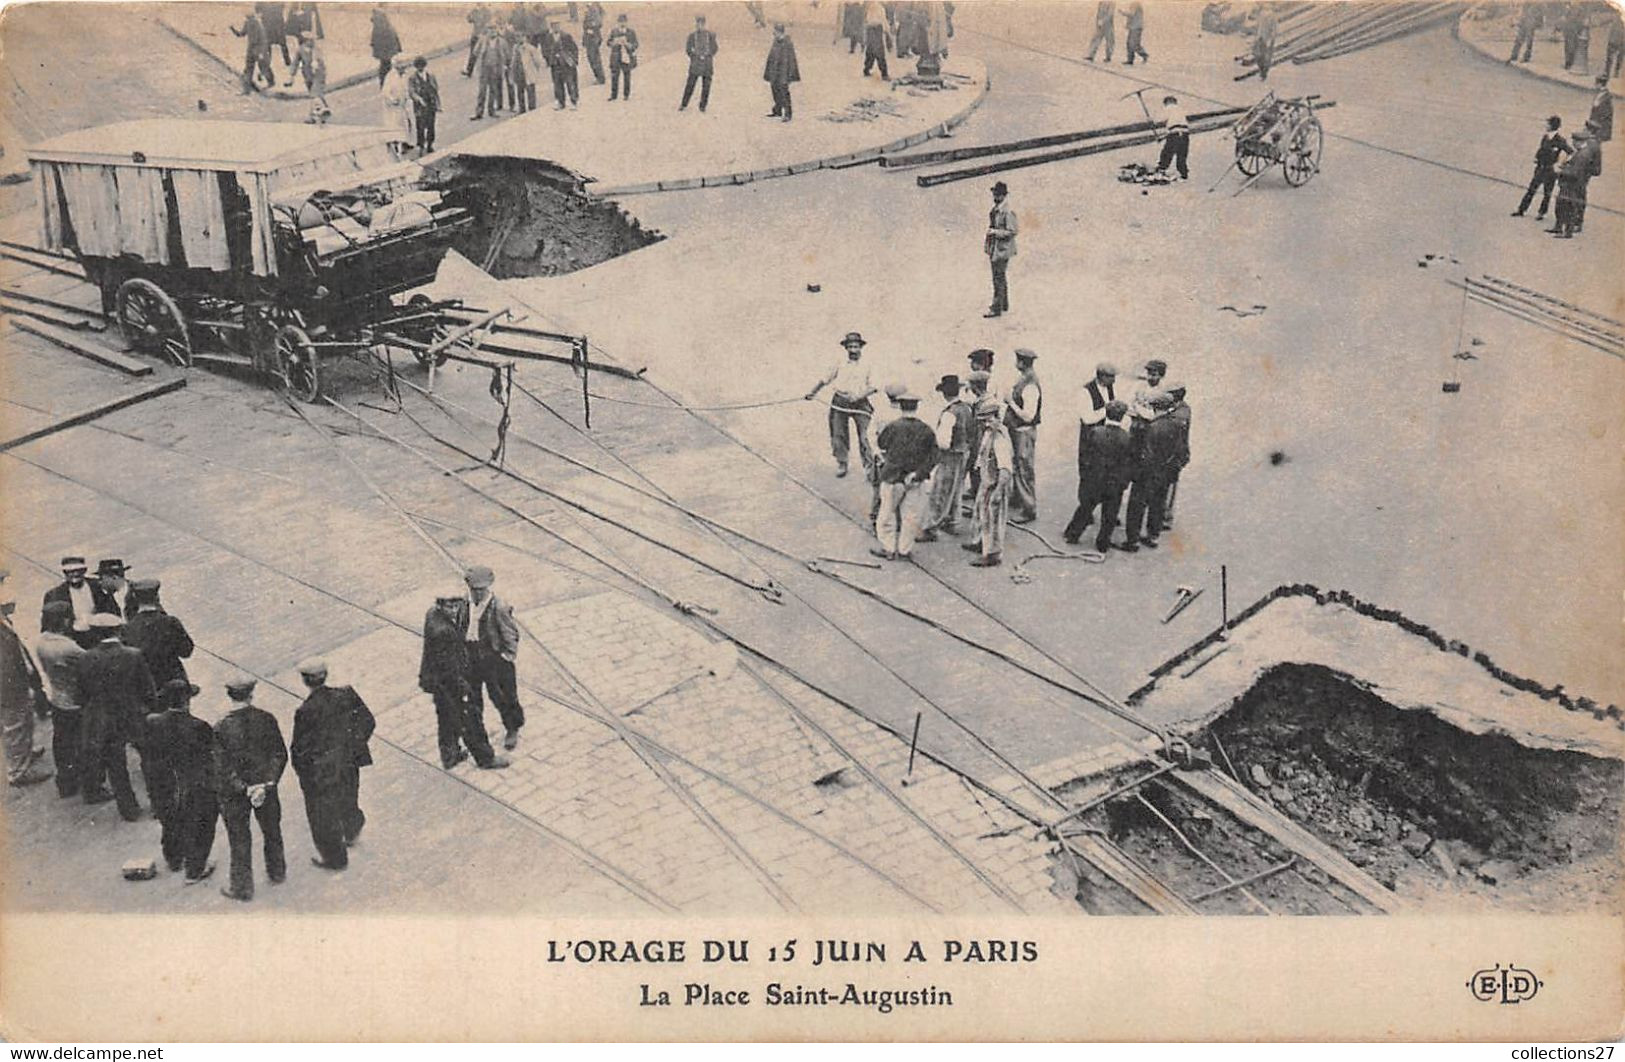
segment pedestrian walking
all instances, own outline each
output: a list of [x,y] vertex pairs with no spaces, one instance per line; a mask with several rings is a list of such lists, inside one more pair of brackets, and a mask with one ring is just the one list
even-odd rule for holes
[[679,109],[686,110],[697,82],[701,85],[699,109],[702,113],[707,110],[714,72],[714,59],[719,49],[717,35],[706,28],[705,16],[696,16],[694,31],[689,34],[685,43],[685,51],[689,60],[689,69]]
[[1255,68],[1259,70],[1261,81],[1267,81],[1269,72],[1273,65],[1278,33],[1278,17],[1273,3],[1259,3],[1252,50]]
[[784,122],[792,121],[793,109],[790,84],[800,80],[799,68],[794,44],[787,35],[783,22],[774,24],[773,31],[774,37],[767,57],[763,76],[770,86],[773,105],[768,117],[778,117]]
[[[344,749],[331,769],[337,783],[324,805],[324,825],[329,845],[335,838],[347,848],[355,843],[368,819],[361,809],[361,768],[372,766],[372,733],[377,725],[367,704],[352,687],[327,685],[327,661],[318,657],[299,664],[299,677],[309,692],[299,710],[323,726],[329,718],[344,720]],[[299,744],[299,715],[294,714],[294,744]],[[294,753],[294,767],[298,769],[299,757]],[[326,854],[319,840],[316,849]]]
[[475,112],[471,120],[481,120],[488,114],[494,117],[502,109],[504,89],[508,60],[507,41],[494,23],[486,27],[476,48],[475,64],[479,77]]
[[194,644],[182,621],[162,609],[159,599],[161,584],[158,579],[143,579],[131,583],[132,602],[136,607],[135,615],[126,622],[123,642],[140,651],[155,685],[160,688],[173,679],[188,678],[183,662],[193,654]]
[[413,60],[414,72],[409,80],[408,85],[420,157],[433,152],[436,134],[436,118],[441,109],[441,102],[437,79],[427,68],[427,61],[422,55]]
[[261,2],[255,4],[270,48],[280,49],[285,69],[292,64],[287,42],[286,4],[278,2]]
[[1572,148],[1560,132],[1561,118],[1553,114],[1547,121],[1546,131],[1541,139],[1534,157],[1534,172],[1526,190],[1516,210],[1512,214],[1515,218],[1524,216],[1538,189],[1542,194],[1536,220],[1544,220],[1550,205],[1554,186],[1557,180],[1557,165],[1562,155],[1572,153]]
[[364,744],[358,746],[358,716],[365,716],[366,734],[370,738],[372,716],[349,687],[326,687],[327,665],[319,658],[302,662],[298,668],[309,695],[296,711],[289,754],[303,794],[311,837],[319,854],[311,859],[313,864],[327,870],[344,870],[348,864],[347,847],[364,822],[357,805],[360,759],[370,763]]
[[1165,415],[1174,404],[1166,393],[1158,392],[1149,401],[1156,418],[1148,422],[1136,440],[1131,431],[1134,464],[1125,524],[1125,541],[1118,548],[1133,553],[1141,547],[1156,549],[1162,528],[1167,491],[1171,474],[1178,465],[1181,433],[1178,424]]
[[380,90],[380,102],[382,106],[382,116],[381,123],[384,127],[396,129],[399,133],[401,142],[409,148],[418,144],[415,109],[412,104],[409,81],[410,63],[402,56],[396,56],[391,72]]
[[855,54],[864,37],[864,12],[865,4],[861,2],[846,2],[839,5],[837,31],[834,43],[844,38],[849,44],[849,55]]
[[901,414],[880,432],[877,443],[881,458],[878,474],[879,510],[875,526],[879,546],[871,548],[870,553],[887,560],[908,559],[929,508],[929,480],[937,460],[937,433],[918,417],[919,396],[904,388],[895,399]]
[[1614,109],[1612,95],[1607,85],[1608,79],[1606,74],[1597,77],[1595,81],[1597,92],[1593,101],[1587,124],[1593,131],[1599,143],[1605,143],[1611,140]]
[[510,760],[494,752],[486,733],[481,712],[473,698],[473,670],[469,645],[465,636],[467,621],[463,611],[467,601],[465,595],[455,594],[438,598],[425,617],[418,687],[432,696],[436,714],[438,747],[443,768],[448,770],[472,756],[477,766],[483,769],[501,769],[510,765]]
[[579,53],[577,43],[567,29],[560,29],[555,22],[553,28],[553,45],[547,53],[557,110],[565,109],[566,101],[571,108],[577,107],[579,96],[578,65]]
[[38,666],[48,686],[52,729],[51,753],[56,775],[56,787],[60,797],[67,798],[79,794],[81,784],[81,761],[83,740],[83,696],[79,683],[80,662],[85,651],[71,636],[72,606],[59,601],[46,606],[41,620],[42,633],[36,644]]
[[490,27],[493,21],[493,13],[487,3],[482,2],[474,5],[464,18],[470,24],[470,35],[467,59],[463,73],[463,77],[471,77],[476,66],[479,48],[485,37],[486,30]]
[[1085,58],[1091,62],[1095,61],[1097,50],[1104,43],[1104,61],[1111,62],[1115,43],[1115,28],[1116,6],[1114,0],[1100,0],[1096,3],[1094,28]]
[[89,648],[100,638],[90,625],[91,618],[98,610],[95,592],[87,580],[88,567],[83,554],[69,554],[61,559],[62,582],[46,591],[42,600],[42,610],[55,602],[65,603],[69,609],[71,635],[82,648]]
[[0,740],[3,744],[8,784],[20,787],[41,783],[52,777],[53,772],[39,765],[45,749],[34,747],[35,715],[46,710],[49,704],[39,672],[13,625],[15,601],[9,592],[0,587]]
[[616,26],[611,32],[608,39],[611,79],[611,99],[630,99],[632,88],[632,72],[637,66],[638,39],[635,30],[629,25],[625,14],[618,14]]
[[864,4],[864,51],[863,76],[867,77],[877,65],[882,79],[890,81],[887,60],[887,52],[892,40],[882,5],[871,0]]
[[1017,215],[1008,203],[1008,186],[1001,180],[990,187],[993,203],[984,240],[984,252],[990,261],[993,295],[989,309],[983,316],[987,318],[996,318],[1009,311],[1008,282],[1008,263],[1016,255]]
[[992,395],[977,400],[975,411],[980,440],[976,461],[979,472],[979,485],[975,508],[977,536],[975,541],[963,544],[962,549],[980,554],[969,563],[978,567],[993,567],[1001,565],[1007,521],[1008,502],[1014,459],[1010,438],[1003,422],[1003,403]]
[[1093,522],[1097,511],[1100,523],[1094,541],[1095,551],[1105,554],[1109,549],[1133,466],[1131,437],[1125,425],[1128,409],[1127,403],[1114,399],[1106,402],[1100,411],[1101,419],[1095,423],[1081,426],[1078,456],[1078,505],[1063,533],[1064,542],[1075,545]]
[[1531,58],[1535,36],[1542,22],[1542,12],[1543,4],[1538,2],[1530,2],[1520,5],[1517,16],[1515,34],[1511,52],[1507,61],[1508,65],[1518,62],[1528,63]]
[[379,86],[381,89],[393,66],[395,56],[402,51],[401,41],[387,14],[381,6],[374,5],[371,14],[371,37],[370,42],[371,52],[378,65],[377,70]]
[[267,877],[272,884],[280,884],[287,878],[278,786],[290,757],[276,716],[252,704],[256,680],[244,677],[229,681],[225,687],[230,704],[228,712],[214,728],[214,768],[221,814],[230,849],[229,883],[220,892],[229,899],[251,901],[254,889],[251,817],[259,823]]
[[870,397],[876,393],[869,366],[861,359],[866,342],[860,333],[854,331],[846,334],[841,343],[847,358],[818,381],[804,398],[811,402],[826,385],[832,385],[828,419],[830,441],[838,479],[847,476],[850,451],[849,434],[856,434],[860,464],[866,471],[872,462],[867,433],[874,410]]
[[972,450],[971,445],[974,428],[974,412],[970,404],[960,397],[961,386],[958,374],[945,374],[935,389],[946,402],[936,421],[935,430],[937,458],[932,480],[929,508],[924,527],[916,540],[925,542],[937,541],[939,531],[957,535],[960,499]]
[[487,692],[505,728],[503,747],[512,751],[518,744],[526,716],[518,697],[515,663],[520,641],[520,631],[511,607],[497,597],[491,590],[495,577],[491,568],[482,565],[470,567],[464,575],[468,590],[462,613],[464,636],[468,644],[473,705],[483,718],[484,696]]
[[582,37],[581,44],[594,78],[594,83],[601,86],[606,82],[602,58],[604,9],[600,3],[593,2],[588,4],[582,16]]
[[1149,55],[1143,47],[1144,15],[1143,4],[1137,0],[1132,0],[1124,6],[1123,13],[1126,25],[1126,65],[1133,65],[1137,57],[1144,61],[1149,61]]
[[1169,381],[1163,387],[1173,404],[1164,416],[1177,430],[1178,440],[1175,446],[1175,460],[1168,472],[1166,492],[1160,531],[1169,531],[1173,528],[1174,508],[1179,480],[1182,471],[1190,462],[1189,436],[1192,410],[1186,400],[1187,388],[1183,382]]
[[1042,416],[1042,388],[1035,369],[1037,354],[1030,349],[1018,348],[1015,352],[1016,367],[1020,375],[1010,394],[1004,421],[1008,431],[1013,453],[1009,504],[1014,513],[1010,520],[1018,525],[1035,521],[1038,514],[1035,471],[1036,439]]
[[1602,72],[1604,77],[1609,79],[1618,78],[1625,63],[1625,15],[1617,8],[1611,8],[1609,12],[1604,66]]
[[319,122],[324,120],[330,109],[325,98],[327,78],[327,65],[325,59],[325,47],[314,31],[308,29],[301,32],[298,52],[285,85],[292,86],[296,74],[302,74],[307,91],[312,100],[311,118]]
[[213,730],[208,723],[191,715],[190,703],[200,690],[184,678],[175,678],[160,686],[159,702],[162,710],[147,715],[145,739],[148,751],[143,770],[152,772],[147,784],[155,794],[154,813],[161,823],[161,851],[168,869],[185,873],[185,884],[195,884],[211,876],[216,866],[210,858],[219,813],[217,790],[213,775]]
[[97,613],[90,621],[99,639],[80,659],[79,687],[84,700],[84,742],[82,758],[81,794],[86,805],[116,800],[122,819],[134,822],[141,814],[128,773],[127,746],[135,743],[139,754],[145,719],[156,703],[156,690],[140,652],[121,643],[122,621],[109,613]]
[[270,65],[270,46],[265,27],[257,11],[250,9],[246,14],[241,26],[230,26],[231,32],[236,36],[244,39],[245,45],[244,67],[241,76],[242,94],[246,95],[260,90],[259,80],[262,76],[268,88],[275,85],[275,76]]
[[1175,166],[1180,179],[1189,179],[1188,156],[1190,140],[1189,121],[1185,110],[1174,95],[1168,95],[1163,98],[1164,124],[1165,130],[1160,157],[1155,172],[1164,174],[1171,164]]
[[1558,25],[1563,41],[1564,71],[1571,70],[1580,58],[1582,36],[1586,30],[1584,3],[1570,2],[1562,5],[1562,11]]

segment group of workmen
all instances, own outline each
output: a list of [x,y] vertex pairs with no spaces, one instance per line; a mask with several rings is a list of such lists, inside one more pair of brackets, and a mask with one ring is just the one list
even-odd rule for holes
[[[143,815],[128,772],[127,749],[135,748],[152,814],[161,824],[162,860],[189,885],[208,879],[216,868],[210,857],[218,822],[223,820],[230,848],[230,874],[222,895],[246,902],[255,894],[250,819],[260,824],[267,878],[277,884],[287,877],[278,786],[290,760],[299,781],[315,849],[314,866],[341,871],[367,819],[359,806],[360,770],[372,763],[369,746],[375,720],[364,701],[349,687],[327,685],[327,663],[315,658],[298,665],[306,693],[294,717],[291,743],[285,743],[277,717],[253,704],[257,680],[243,675],[224,683],[230,710],[213,726],[191,713],[199,688],[189,680],[184,662],[196,648],[183,623],[162,606],[159,579],[129,579],[122,559],[103,559],[92,580],[83,554],[62,558],[63,581],[43,595],[39,639],[31,656],[11,622],[15,604],[0,573],[0,701],[8,782],[16,788],[55,779],[58,795],[93,805],[114,801],[122,819],[133,823]],[[34,745],[35,720],[50,722],[52,771],[42,765],[46,750]]]
[[[869,518],[879,542],[870,552],[886,561],[910,558],[915,544],[958,534],[962,516],[971,518],[971,536],[961,547],[974,554],[973,567],[1001,566],[1008,523],[1031,524],[1039,518],[1034,455],[1043,416],[1043,389],[1035,368],[1039,355],[1027,347],[1014,350],[1016,377],[1006,388],[995,381],[996,352],[982,347],[969,354],[970,370],[963,383],[958,374],[943,375],[934,389],[944,404],[930,425],[920,416],[922,397],[901,383],[878,388],[863,355],[866,340],[854,331],[842,338],[847,360],[836,365],[805,396],[811,401],[827,386],[831,388],[828,419],[837,478],[848,476],[853,436],[872,488]],[[1171,527],[1179,473],[1189,461],[1190,412],[1184,383],[1166,380],[1167,363],[1155,358],[1145,364],[1143,382],[1130,397],[1118,394],[1116,367],[1103,361],[1083,390],[1079,415],[1077,506],[1062,535],[1072,545],[1098,520],[1094,543],[1097,553],[1157,548],[1160,534]],[[1112,541],[1127,494],[1123,540]],[[883,393],[887,408],[877,413],[872,398]]]
[[1517,207],[1512,213],[1513,217],[1523,217],[1539,191],[1541,199],[1536,218],[1543,221],[1552,203],[1554,184],[1557,191],[1553,226],[1546,231],[1558,238],[1570,238],[1582,231],[1590,180],[1602,173],[1602,145],[1612,138],[1613,100],[1604,75],[1594,81],[1597,89],[1587,121],[1567,139],[1563,136],[1561,116],[1553,115],[1547,119],[1547,126],[1534,154],[1534,173]]

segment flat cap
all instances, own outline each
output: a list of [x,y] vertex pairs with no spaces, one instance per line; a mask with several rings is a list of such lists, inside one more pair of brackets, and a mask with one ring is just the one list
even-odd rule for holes
[[314,657],[300,662],[297,666],[298,673],[307,676],[326,675],[328,671],[328,665],[324,658]]
[[116,630],[124,625],[123,620],[120,616],[110,613],[100,612],[92,615],[87,621],[89,628],[103,630]]
[[1023,360],[1032,361],[1038,359],[1038,354],[1029,348],[1015,348],[1014,355],[1018,361]]
[[984,361],[991,363],[995,358],[995,352],[987,348],[979,348],[974,350],[968,355],[968,359],[973,362],[979,361]]
[[991,374],[984,370],[975,370],[968,374],[967,381],[970,384],[975,385],[979,384],[985,386],[991,381]]
[[1116,376],[1118,372],[1116,365],[1108,361],[1102,361],[1097,364],[1095,371],[1096,375],[1105,375]]
[[84,555],[65,555],[61,561],[61,566],[62,570],[78,569],[82,570],[88,568]]
[[42,617],[47,620],[69,618],[73,615],[73,607],[70,601],[57,600],[45,604],[42,610]]
[[465,576],[465,581],[470,588],[489,588],[494,582],[495,576],[491,568],[481,565],[477,565],[467,569]]
[[1166,380],[1163,384],[1163,390],[1170,395],[1185,395],[1188,386],[1181,380]]
[[1148,373],[1152,372],[1165,373],[1168,367],[1166,361],[1161,359],[1150,359],[1145,362],[1144,368]]
[[1127,415],[1128,409],[1127,404],[1120,400],[1114,400],[1106,404],[1105,411],[1107,419],[1112,420],[1121,420]]
[[157,594],[161,586],[161,580],[154,578],[143,578],[129,582],[129,590],[136,594]]
[[239,677],[225,683],[225,689],[228,695],[234,699],[245,699],[252,694],[257,685],[257,680],[249,677]]

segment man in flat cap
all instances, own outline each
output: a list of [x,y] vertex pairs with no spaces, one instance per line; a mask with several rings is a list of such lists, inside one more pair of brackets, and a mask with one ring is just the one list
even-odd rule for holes
[[311,859],[316,866],[335,871],[348,867],[347,849],[361,832],[365,819],[358,806],[359,768],[372,764],[368,743],[375,726],[374,717],[359,696],[349,686],[327,686],[328,668],[322,659],[309,659],[297,666],[309,694],[296,712],[289,754],[303,793],[312,838],[319,855]]
[[993,396],[987,396],[976,402],[975,413],[981,434],[977,462],[980,472],[980,485],[975,509],[977,540],[963,544],[962,549],[980,554],[971,564],[978,567],[991,567],[1001,565],[1007,517],[1010,484],[1014,460],[1009,436],[1003,422],[1003,403]]
[[984,252],[990,260],[993,294],[991,305],[983,317],[996,318],[1009,311],[1007,272],[1009,261],[1016,255],[1017,216],[1007,201],[1008,187],[1002,180],[990,187],[993,201],[984,242]]
[[1163,386],[1173,405],[1163,415],[1174,427],[1177,434],[1172,465],[1168,471],[1164,505],[1160,531],[1172,530],[1177,489],[1181,470],[1190,463],[1189,437],[1191,417],[1191,408],[1186,400],[1187,386],[1183,381],[1167,380]]
[[471,756],[481,769],[501,769],[510,765],[510,760],[494,753],[485,730],[482,713],[474,704],[472,690],[472,668],[469,662],[470,647],[465,636],[467,599],[461,594],[440,596],[425,616],[419,678],[419,687],[432,696],[436,713],[438,746],[442,765],[447,771]]
[[[81,793],[86,804],[96,804],[115,798],[124,821],[138,820],[141,809],[135,797],[128,771],[126,747],[134,743],[140,753],[146,715],[157,705],[156,690],[140,651],[121,643],[122,620],[109,613],[95,613],[89,621],[99,640],[80,659],[79,684],[84,701],[84,742]],[[151,800],[151,773],[144,770]]]
[[885,559],[905,559],[909,557],[929,505],[927,482],[937,461],[937,434],[917,416],[920,397],[905,389],[896,398],[901,414],[880,433],[877,441],[882,460],[878,475],[880,503],[875,530],[880,545],[870,552]]
[[961,514],[974,517],[974,507],[979,488],[979,467],[977,457],[980,450],[980,422],[975,415],[976,404],[983,398],[992,395],[997,396],[992,380],[993,351],[984,348],[973,351],[970,355],[971,370],[966,376],[966,385],[970,393],[966,403],[971,408],[971,430],[964,490],[962,498],[965,504]]
[[161,688],[171,680],[189,678],[181,660],[191,656],[196,647],[181,621],[163,610],[159,602],[160,581],[156,579],[140,579],[129,583],[129,597],[133,613],[126,621],[123,641],[140,651],[156,686]]
[[230,848],[230,877],[221,894],[235,900],[249,901],[254,893],[251,816],[259,822],[268,879],[275,885],[285,880],[286,870],[278,784],[288,761],[288,752],[276,717],[252,703],[255,680],[243,677],[225,684],[231,708],[214,729],[214,769],[221,810]]
[[73,637],[81,647],[88,649],[100,639],[89,627],[89,620],[98,610],[94,592],[87,578],[88,567],[83,554],[70,554],[63,557],[61,563],[63,581],[45,592],[41,608],[55,601],[66,602],[70,609],[70,627]]
[[945,374],[934,389],[944,397],[945,405],[936,420],[937,464],[933,473],[929,506],[924,530],[918,535],[918,541],[935,542],[939,530],[952,534],[957,533],[960,499],[974,432],[974,413],[971,405],[961,398],[960,381],[957,374]]
[[488,692],[505,728],[503,747],[510,750],[517,746],[526,715],[518,698],[515,662],[520,642],[520,631],[511,607],[495,596],[491,589],[495,576],[489,567],[475,566],[468,569],[464,577],[468,587],[465,635],[470,657],[472,702],[483,723],[484,691]]
[[134,616],[137,605],[130,591],[131,585],[127,578],[128,568],[123,560],[118,558],[104,558],[98,562],[95,580],[91,584],[96,611],[113,613],[126,620]]
[[861,359],[866,342],[860,333],[854,331],[846,334],[841,343],[846,353],[846,360],[830,370],[804,397],[811,402],[825,385],[833,385],[828,417],[831,448],[837,467],[837,478],[847,476],[850,450],[849,424],[856,436],[861,466],[867,471],[871,460],[868,433],[873,407],[870,398],[877,390],[872,381],[869,365]]
[[52,772],[36,764],[45,751],[34,747],[33,741],[36,706],[46,703],[42,681],[23,643],[12,625],[15,602],[10,593],[0,586],[0,723],[9,785],[20,787],[40,783],[52,777]]
[[85,652],[71,636],[72,608],[67,601],[54,601],[44,607],[41,622],[42,633],[36,644],[36,655],[40,670],[48,683],[52,725],[52,757],[56,771],[56,786],[60,797],[76,796],[80,788],[80,763],[83,740],[83,696],[79,686],[80,661]]
[[1080,441],[1078,505],[1064,532],[1064,540],[1069,544],[1077,544],[1083,533],[1093,522],[1095,509],[1099,509],[1100,525],[1095,538],[1095,549],[1104,555],[1110,548],[1112,534],[1117,525],[1122,500],[1133,466],[1133,446],[1125,424],[1128,408],[1124,402],[1113,399],[1106,403],[1100,423],[1081,427],[1088,441]]
[[1020,524],[1032,523],[1037,517],[1038,507],[1035,470],[1036,438],[1042,415],[1042,388],[1034,368],[1038,355],[1030,349],[1019,348],[1014,352],[1019,378],[1011,390],[1005,414],[1005,421],[1014,455],[1010,495],[1010,507],[1014,512],[1012,522]]
[[1155,358],[1145,361],[1140,384],[1136,389],[1129,403],[1131,420],[1131,432],[1137,435],[1157,414],[1151,409],[1151,399],[1162,390],[1161,386],[1167,371],[1167,361]]
[[1156,417],[1148,423],[1134,442],[1135,466],[1125,521],[1125,541],[1119,548],[1132,553],[1142,546],[1149,549],[1157,548],[1163,522],[1169,477],[1178,465],[1182,434],[1179,425],[1164,415],[1174,406],[1174,400],[1167,393],[1159,391],[1149,401]]
[[143,769],[151,772],[148,790],[154,794],[154,813],[162,824],[161,849],[170,871],[184,871],[186,884],[195,884],[211,876],[216,866],[210,859],[219,809],[213,772],[213,730],[207,722],[190,715],[190,701],[200,690],[184,678],[173,678],[162,685],[159,697],[164,710],[146,716],[147,755]]

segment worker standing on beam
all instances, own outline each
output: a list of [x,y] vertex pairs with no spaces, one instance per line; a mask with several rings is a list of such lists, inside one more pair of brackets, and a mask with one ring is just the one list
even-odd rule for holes
[[937,460],[937,434],[917,416],[919,396],[905,389],[895,398],[901,414],[880,432],[877,442],[883,458],[878,472],[879,510],[876,522],[876,534],[880,545],[871,548],[871,553],[886,560],[908,559],[929,507],[929,489],[926,485]]
[[1017,217],[1007,200],[1008,187],[1002,180],[990,187],[993,201],[984,242],[984,252],[990,260],[993,295],[989,310],[983,316],[987,318],[996,318],[1009,311],[1009,303],[1007,273],[1010,259],[1016,255]]
[[1109,63],[1112,59],[1115,42],[1115,28],[1116,6],[1114,0],[1099,0],[1096,6],[1094,31],[1089,44],[1086,60],[1091,62],[1095,61],[1097,50],[1103,42],[1105,50],[1104,59]]
[[841,343],[848,358],[824,376],[804,397],[811,402],[826,385],[833,385],[828,417],[831,448],[837,466],[836,477],[847,476],[850,451],[849,424],[855,430],[861,466],[867,471],[871,460],[868,432],[873,410],[870,398],[876,391],[871,379],[869,366],[861,360],[866,342],[860,333],[854,331],[846,334]]
[[1180,180],[1189,178],[1188,157],[1190,138],[1189,120],[1183,107],[1175,96],[1169,95],[1163,98],[1165,133],[1160,157],[1155,173],[1165,173],[1170,165],[1175,163]]
[[1042,413],[1042,389],[1034,367],[1038,355],[1030,349],[1018,348],[1015,352],[1016,366],[1020,376],[1011,391],[1004,421],[1008,430],[1013,452],[1013,457],[1010,507],[1015,510],[1014,523],[1027,524],[1036,520],[1038,512],[1035,471],[1036,436]]
[[1004,404],[991,395],[977,401],[975,411],[980,438],[977,460],[980,483],[975,509],[977,540],[963,544],[962,549],[981,554],[971,562],[976,567],[993,567],[1001,565],[1008,510],[1008,501],[1014,461],[1012,444],[1003,422]]

